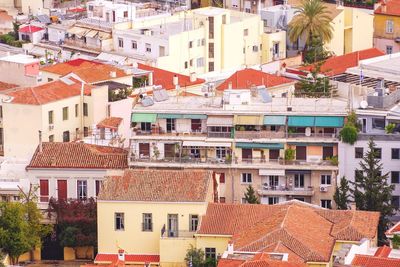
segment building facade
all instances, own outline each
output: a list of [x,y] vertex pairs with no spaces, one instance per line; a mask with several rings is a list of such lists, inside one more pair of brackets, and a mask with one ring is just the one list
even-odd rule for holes
[[400,52],[400,4],[396,1],[388,1],[383,3],[375,10],[374,19],[374,46],[387,54],[390,54]]

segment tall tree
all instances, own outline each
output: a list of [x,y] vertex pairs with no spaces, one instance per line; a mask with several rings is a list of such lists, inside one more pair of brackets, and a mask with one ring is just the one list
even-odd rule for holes
[[370,139],[368,145],[368,150],[360,163],[360,169],[357,169],[354,183],[354,188],[352,191],[356,205],[358,210],[377,211],[381,213],[378,229],[378,240],[382,245],[386,238],[384,234],[390,225],[389,217],[395,214],[396,209],[392,204],[392,193],[394,189],[394,185],[391,185],[388,180],[388,173],[382,175],[382,164],[380,161],[376,145],[372,138]]
[[331,20],[330,12],[327,7],[322,1],[318,0],[302,0],[301,5],[296,9],[296,14],[289,24],[288,27],[289,38],[291,42],[296,42],[300,38],[304,38],[306,44],[304,50],[306,51],[308,46],[309,46],[314,38],[318,38],[322,43],[329,42],[333,37],[333,28],[331,24],[332,18]]
[[314,69],[312,69],[310,73],[306,76],[302,76],[300,81],[295,85],[295,95],[301,97],[309,97],[314,98],[327,97],[336,96],[337,92],[330,83],[329,78],[322,74],[320,74],[320,67],[322,63],[321,61]]
[[337,209],[342,210],[347,210],[348,208],[348,203],[349,205],[351,195],[349,183],[345,176],[343,176],[340,181],[340,186],[336,188],[336,190],[333,197],[337,207]]
[[246,203],[253,204],[260,204],[260,201],[256,194],[256,193],[252,185],[249,185],[246,190],[245,197]]

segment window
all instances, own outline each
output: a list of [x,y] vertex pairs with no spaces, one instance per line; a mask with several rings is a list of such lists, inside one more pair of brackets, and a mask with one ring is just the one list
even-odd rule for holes
[[391,183],[394,184],[399,184],[400,180],[399,182],[400,178],[399,180],[400,176],[400,172],[398,171],[392,171],[391,174]]
[[386,33],[393,33],[394,23],[392,20],[386,20]]
[[192,67],[193,67],[193,59],[190,59],[189,62],[189,66]]
[[325,208],[330,209],[332,208],[331,204],[331,200],[327,200],[321,199],[321,207]]
[[216,249],[214,248],[205,248],[205,258],[208,259],[212,259],[216,260]]
[[49,81],[47,82],[50,82],[54,80],[51,78],[46,79]]
[[115,230],[125,231],[124,230],[124,213],[115,213]]
[[189,45],[188,43],[189,48],[192,48],[193,46],[193,41],[189,41]]
[[101,184],[101,180],[95,180],[95,191],[96,197],[98,196],[100,189],[102,182]]
[[190,215],[190,219],[189,226],[190,231],[193,232],[197,231],[199,220],[199,216],[197,215]]
[[363,174],[362,170],[355,170],[355,175],[354,173],[355,177],[354,175],[355,179],[357,179],[357,177],[362,177],[363,175]]
[[269,152],[269,160],[277,160],[279,157],[280,153],[279,149],[270,149]]
[[400,197],[398,196],[392,196],[392,205],[397,209],[399,209],[400,203]]
[[64,107],[63,110],[63,120],[68,120],[68,107]]
[[48,120],[49,124],[53,124],[54,122],[54,115],[53,117],[54,113],[53,111],[49,111],[48,114]]
[[206,42],[204,37],[202,40],[201,38],[201,45],[204,46],[205,46],[205,44]]
[[122,38],[118,38],[118,46],[119,48],[123,48],[124,47],[124,43]]
[[151,44],[147,43],[145,45],[145,51],[150,53],[151,51]]
[[219,203],[226,203],[226,198],[224,197],[220,197],[219,199]]
[[274,175],[270,175],[269,178],[269,187],[272,189],[276,189],[279,185],[279,176]]
[[209,54],[209,58],[214,58],[214,43],[209,43],[209,49],[208,50]]
[[252,48],[253,52],[258,52],[258,46],[256,45],[255,44]]
[[204,67],[204,58],[199,58],[196,60],[197,66],[198,67]]
[[252,183],[252,174],[250,173],[242,173],[242,183]]
[[152,231],[153,227],[151,226],[153,226],[152,219],[152,214],[150,213],[143,213],[143,220],[142,227],[142,231]]
[[166,130],[169,134],[170,133],[173,131],[175,131],[175,127],[176,119],[166,119]]
[[363,148],[361,147],[356,147],[355,150],[355,158],[363,158]]
[[321,185],[331,185],[331,175],[321,175]]
[[208,17],[209,25],[209,39],[213,39],[214,37],[214,18],[212,17]]
[[200,119],[191,119],[191,128],[192,132],[201,132],[201,124],[202,124]]
[[294,176],[295,188],[304,188],[304,174],[295,174]]
[[87,137],[89,134],[89,128],[88,127],[84,127],[84,137]]
[[216,147],[216,157],[219,159],[225,159],[227,154],[227,148],[225,147]]
[[210,72],[214,71],[214,62],[209,62],[209,72]]
[[383,118],[372,118],[372,128],[377,129],[383,130],[385,127],[385,119]]
[[186,60],[184,63],[184,68],[187,69],[188,67],[188,62]]
[[137,45],[137,41],[132,41],[131,44],[132,49],[135,49],[136,50],[138,46]]
[[86,118],[88,115],[88,104],[87,103],[83,103],[83,114]]
[[244,29],[243,34],[244,36],[248,36],[249,32],[249,30],[248,29]]
[[386,46],[386,54],[392,54],[393,52],[393,46]]
[[54,142],[54,135],[49,135],[49,142]]
[[49,181],[47,180],[41,180],[39,181],[40,191],[40,202],[48,202],[49,200]]
[[93,5],[89,5],[88,7],[89,11],[93,11],[94,10],[94,6]]
[[226,24],[226,15],[223,15],[222,18],[222,24]]
[[79,104],[75,104],[75,117],[78,117],[79,113]]
[[64,131],[63,134],[63,142],[69,142],[70,140],[70,132],[68,131]]
[[381,159],[382,155],[382,149],[380,148],[375,148],[374,150],[375,158],[380,159]]
[[124,11],[123,14],[124,18],[127,18],[128,16],[128,11]]
[[394,159],[400,159],[400,148],[392,148],[391,151],[391,158]]
[[192,157],[196,158],[200,158],[200,148],[197,146],[192,146],[190,149],[190,153]]
[[268,204],[271,205],[279,203],[279,197],[273,196],[275,197],[268,197]]
[[221,184],[225,183],[225,173],[221,173],[217,174],[219,175],[219,183]]
[[160,57],[165,56],[165,47],[163,46],[159,46],[159,55]]
[[148,143],[139,143],[139,152],[140,158],[149,158],[150,156],[150,144]]
[[87,181],[85,180],[78,180],[77,183],[77,198],[81,200],[85,200],[87,197]]
[[151,123],[149,122],[141,122],[141,131],[150,132],[151,130]]

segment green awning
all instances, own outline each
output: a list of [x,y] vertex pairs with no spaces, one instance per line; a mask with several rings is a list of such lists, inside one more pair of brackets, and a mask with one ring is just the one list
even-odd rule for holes
[[155,123],[157,118],[157,114],[145,113],[132,113],[132,122],[146,122]]
[[315,117],[313,116],[289,116],[288,119],[288,126],[295,127],[313,127],[314,125]]
[[265,116],[264,117],[264,125],[285,125],[286,123],[286,116],[277,116],[267,115]]
[[183,117],[185,119],[207,119],[207,115],[201,114],[184,114]]
[[183,118],[183,115],[181,114],[158,114],[157,118],[158,117],[160,119],[179,119]]
[[336,128],[343,127],[344,122],[344,118],[343,117],[331,116],[318,116],[316,117],[315,118],[315,126],[320,127],[332,127]]
[[335,146],[335,143],[324,143],[318,142],[320,143],[306,142],[289,142],[286,144],[290,145],[301,146],[317,146],[330,147]]
[[242,148],[253,149],[251,148],[258,149],[283,149],[284,147],[284,145],[279,143],[257,143],[243,142],[239,142],[235,144],[236,148]]

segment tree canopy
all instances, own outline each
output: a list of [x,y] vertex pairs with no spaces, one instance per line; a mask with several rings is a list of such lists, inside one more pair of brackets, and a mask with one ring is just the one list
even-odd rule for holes
[[349,183],[345,176],[343,176],[340,181],[340,186],[336,188],[336,190],[333,197],[337,207],[337,209],[341,210],[345,210],[349,208],[348,207],[350,200],[351,195]]
[[260,201],[252,185],[250,185],[246,188],[245,197],[246,203],[253,204],[260,204]]

